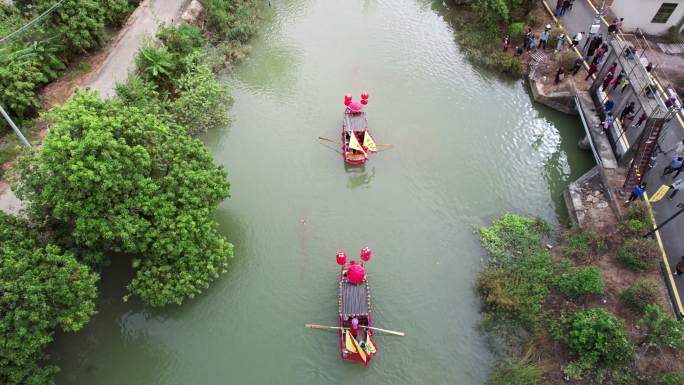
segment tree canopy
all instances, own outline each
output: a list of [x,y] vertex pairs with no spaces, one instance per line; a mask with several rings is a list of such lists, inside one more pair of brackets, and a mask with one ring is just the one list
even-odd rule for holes
[[228,258],[232,256],[232,245],[217,233],[213,215],[218,204],[230,194],[224,167],[216,166],[205,146],[178,127],[172,128],[155,114],[117,101],[100,101],[94,93],[79,90],[66,104],[55,109],[50,115],[51,127],[42,150],[21,159],[18,163],[19,177],[15,187],[18,196],[27,201],[30,218],[48,229],[60,243],[72,249],[86,262],[96,264],[102,262],[101,255],[122,254],[132,255],[137,273],[128,286],[131,293],[139,296],[149,305],[160,306],[172,303],[178,304],[200,292],[226,268]]
[[52,331],[58,327],[65,331],[76,331],[83,327],[95,310],[96,287],[97,275],[90,273],[87,267],[77,261],[73,254],[51,244],[41,245],[36,242],[37,235],[29,230],[25,222],[0,212],[0,383],[7,385],[22,384],[53,384],[52,376],[58,369],[54,366],[41,364],[45,357],[43,350],[52,339]]

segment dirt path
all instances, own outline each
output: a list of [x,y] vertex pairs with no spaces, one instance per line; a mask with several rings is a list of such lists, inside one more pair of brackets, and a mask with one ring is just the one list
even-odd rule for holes
[[[106,98],[114,96],[114,88],[116,84],[125,81],[129,73],[135,69],[135,55],[142,46],[147,38],[154,36],[160,24],[176,22],[191,0],[144,0],[129,17],[125,25],[116,35],[108,46],[92,56],[79,59],[88,62],[91,66],[91,70],[71,80],[61,79],[50,84],[41,92],[41,96],[46,99],[45,108],[49,109],[53,104],[63,104],[77,86],[87,87],[100,92],[101,97]],[[0,210],[10,214],[17,214],[24,206],[24,202],[18,199],[5,181],[0,181]],[[41,131],[40,138],[46,133]]]

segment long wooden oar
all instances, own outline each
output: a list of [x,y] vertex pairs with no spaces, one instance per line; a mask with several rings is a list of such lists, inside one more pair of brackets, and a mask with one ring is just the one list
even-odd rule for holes
[[[378,328],[359,325],[360,327],[373,330],[378,331],[389,334],[400,336],[405,336],[405,333]],[[306,324],[305,326],[306,328],[319,329],[329,329],[333,330],[346,329],[341,327],[323,325],[311,324]]]
[[331,139],[319,136],[318,139],[330,142],[337,144],[338,144],[340,143]]

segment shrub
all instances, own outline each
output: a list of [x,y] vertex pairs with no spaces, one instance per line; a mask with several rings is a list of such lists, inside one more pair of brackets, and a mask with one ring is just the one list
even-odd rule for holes
[[623,217],[618,226],[625,237],[640,237],[653,228],[653,223],[649,211],[649,209],[646,203],[641,201],[635,201],[626,209]]
[[525,24],[518,22],[516,23],[512,23],[509,27],[509,33],[511,40],[511,44],[522,44],[525,34]]
[[246,43],[249,39],[256,31],[258,14],[255,0],[207,0],[203,3],[205,11],[205,19],[209,30],[213,32],[215,36],[215,40],[234,40],[241,43]]
[[639,321],[639,325],[645,328],[645,336],[651,345],[660,348],[684,349],[684,322],[671,317],[666,314],[658,304],[650,304],[645,307],[643,318]]
[[574,51],[568,50],[564,50],[557,55],[556,60],[559,67],[562,66],[567,73],[572,69],[577,58],[578,58]]
[[618,252],[618,260],[626,267],[634,271],[645,271],[655,267],[660,256],[660,250],[656,241],[649,238],[635,238],[633,239],[627,239]]
[[620,293],[620,297],[624,304],[631,310],[642,315],[646,306],[653,303],[658,303],[661,293],[655,281],[647,279],[635,283]]
[[662,374],[659,379],[658,385],[684,385],[684,374],[676,372],[672,372],[670,373]]
[[[105,21],[110,25],[115,26],[119,26],[123,25],[123,24],[134,8],[132,4],[127,0],[99,0],[103,7],[105,11]],[[135,3],[137,4],[137,0]]]
[[536,10],[533,10],[527,14],[527,24],[531,26],[531,27],[535,27],[542,23],[545,19],[545,13],[538,9],[534,9]]
[[494,371],[491,375],[488,382],[491,385],[537,385],[542,383],[542,376],[543,370],[539,365],[528,363],[512,361],[507,359],[498,363]]
[[559,289],[563,294],[576,299],[586,295],[598,294],[602,294],[604,290],[603,278],[599,268],[593,266],[589,267],[572,267],[570,271],[561,275],[558,283]]
[[[555,27],[550,30],[550,36],[548,42],[549,47],[551,48],[555,48],[558,42],[559,36],[565,32],[559,27]],[[569,41],[570,41],[568,36],[565,36],[565,41],[566,47]]]
[[170,52],[182,56],[186,56],[201,48],[204,44],[204,40],[200,29],[190,24],[184,23],[170,26],[163,26],[159,31],[157,35]]
[[591,230],[577,228],[573,228],[565,234],[567,241],[562,253],[567,257],[575,260],[590,261],[594,259],[603,251],[607,250],[607,243],[605,237]]
[[595,368],[600,365],[610,368],[618,368],[628,364],[634,359],[633,345],[625,334],[624,323],[604,308],[594,308],[589,310],[578,312],[569,318],[561,317],[561,328],[557,333],[557,338],[567,343],[570,348],[578,355],[578,359],[572,363],[571,371],[576,378],[586,371]]
[[175,84],[176,90],[178,96],[171,106],[171,112],[174,116],[177,123],[186,128],[190,134],[196,134],[226,124],[228,119],[227,109],[228,105],[228,89],[217,80],[208,64],[204,63],[204,57],[201,53],[197,52],[186,59],[187,72],[181,76]]
[[503,73],[510,74],[516,76],[521,76],[524,72],[524,62],[518,57],[509,55],[503,52],[496,52],[489,56],[488,64],[493,68]]
[[547,234],[551,231],[549,225],[541,219],[522,216],[509,213],[506,213],[490,227],[484,227],[480,229],[482,243],[489,253],[491,263],[505,262],[513,255],[519,255],[534,252],[542,249],[542,236]]
[[136,57],[136,64],[141,76],[144,80],[158,85],[160,90],[164,91],[168,90],[175,70],[177,66],[177,58],[165,47],[156,48],[148,45],[140,49]]
[[166,113],[165,108],[162,102],[154,84],[142,80],[139,76],[131,75],[126,82],[117,84],[115,88],[118,100],[124,107],[136,107],[144,111],[160,116]]

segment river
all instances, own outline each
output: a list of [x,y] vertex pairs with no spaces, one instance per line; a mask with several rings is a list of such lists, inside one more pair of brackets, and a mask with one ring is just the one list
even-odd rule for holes
[[[121,281],[126,269],[119,266],[103,278],[99,313],[80,334],[59,335],[50,353],[63,370],[57,377],[58,385],[247,384],[484,384],[495,359],[484,338],[476,329],[479,318],[475,281],[485,256],[475,231],[506,211],[537,215],[557,224],[566,216],[561,189],[592,166],[591,155],[576,149],[581,130],[580,121],[533,104],[522,80],[510,81],[472,65],[458,47],[443,3],[423,0],[272,0],[249,58],[226,78],[234,97],[230,126],[203,136],[218,162],[228,167],[232,196],[219,209],[220,230],[235,246],[235,255],[227,272],[205,294],[178,307],[148,309],[135,302],[121,303]],[[376,326],[407,332],[406,337],[376,336],[379,353],[368,367],[340,361],[336,333],[303,328],[305,323],[335,324],[337,307],[335,251],[342,248],[355,258],[364,244],[375,250],[368,267]],[[335,145],[317,140],[318,135],[338,139],[345,93],[351,92],[357,100],[361,91],[369,91],[368,120],[376,141],[395,145],[374,155],[364,169],[346,169]]]

